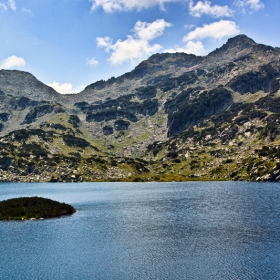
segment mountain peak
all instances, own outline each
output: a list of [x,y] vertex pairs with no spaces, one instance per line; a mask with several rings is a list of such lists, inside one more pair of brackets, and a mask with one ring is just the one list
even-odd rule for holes
[[243,34],[241,34],[229,39],[228,40],[222,47],[218,48],[209,54],[210,57],[218,55],[220,59],[224,59],[235,58],[240,54],[244,55],[247,51],[247,53],[251,52],[253,47],[254,48],[258,46],[258,45],[255,41]]
[[0,70],[0,90],[5,93],[19,97],[22,96],[27,97],[33,100],[52,100],[60,95],[54,89],[46,85],[37,79],[35,76],[28,72],[16,70]]
[[227,42],[238,41],[246,41],[250,42],[254,44],[256,44],[254,40],[248,37],[248,36],[244,34],[241,34],[237,35],[233,37],[229,38]]
[[240,51],[249,47],[251,47],[257,45],[257,44],[255,41],[243,34],[241,34],[234,37],[228,39],[228,40],[222,47],[217,50],[222,51],[226,51],[230,49],[236,48]]
[[225,45],[232,48],[233,47],[246,48],[257,45],[257,43],[255,41],[243,34],[241,34],[231,38],[230,37]]

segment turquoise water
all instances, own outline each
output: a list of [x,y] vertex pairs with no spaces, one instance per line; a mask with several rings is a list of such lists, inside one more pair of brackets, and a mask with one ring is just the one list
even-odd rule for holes
[[280,279],[280,183],[213,182],[190,182],[186,183],[100,183],[54,184],[0,183],[0,200],[22,196],[42,196],[71,204],[79,211],[73,215],[61,218],[34,221],[0,222],[0,279],[115,279],[193,279]]

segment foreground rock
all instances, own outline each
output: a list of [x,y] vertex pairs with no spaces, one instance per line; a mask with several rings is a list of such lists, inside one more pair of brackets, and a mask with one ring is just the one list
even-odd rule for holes
[[70,205],[63,203],[58,202],[53,200],[39,197],[21,197],[19,198],[15,198],[6,200],[0,202],[0,220],[17,220],[32,219],[53,218],[72,214],[77,211]]

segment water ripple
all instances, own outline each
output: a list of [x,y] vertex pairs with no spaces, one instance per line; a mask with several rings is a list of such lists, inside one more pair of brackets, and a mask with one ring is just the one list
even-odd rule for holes
[[249,279],[272,280],[280,279],[280,199],[280,189],[279,184],[224,183],[226,182],[197,183],[147,184],[117,183],[87,184],[51,184],[40,185],[36,184],[2,184],[3,197],[22,192],[30,195],[40,195],[72,204],[80,211],[71,216],[62,218],[39,221],[9,222],[0,224],[0,279],[107,279],[122,279],[197,280],[211,279],[220,280],[245,280]]

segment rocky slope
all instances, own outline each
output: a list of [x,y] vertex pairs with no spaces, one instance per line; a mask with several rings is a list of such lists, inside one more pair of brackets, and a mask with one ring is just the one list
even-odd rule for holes
[[280,91],[280,49],[258,44],[243,34],[228,40],[226,44],[203,58],[183,53],[169,54],[156,54],[141,63],[131,72],[107,81],[98,81],[86,87],[81,93],[73,95],[61,95],[40,82],[29,73],[17,71],[0,71],[0,145],[1,149],[0,168],[0,180],[41,181],[145,180],[185,180],[204,179],[280,181],[279,135]]

